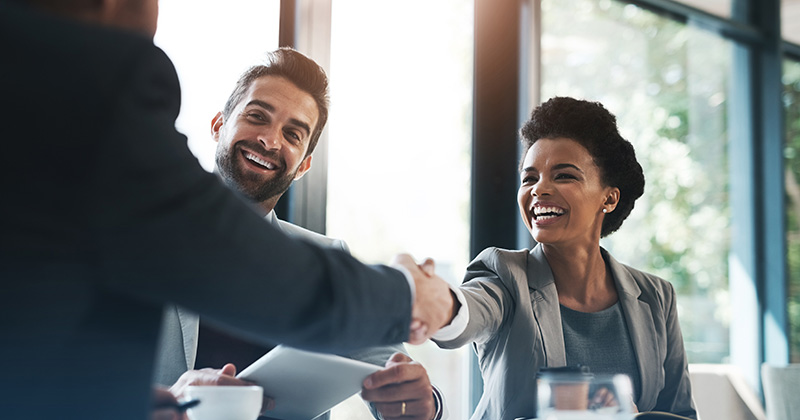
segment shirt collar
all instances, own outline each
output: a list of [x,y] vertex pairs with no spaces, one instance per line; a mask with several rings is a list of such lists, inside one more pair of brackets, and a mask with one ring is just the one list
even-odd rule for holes
[[274,209],[268,213],[264,218],[266,221],[274,225],[277,225],[278,219],[275,213]]

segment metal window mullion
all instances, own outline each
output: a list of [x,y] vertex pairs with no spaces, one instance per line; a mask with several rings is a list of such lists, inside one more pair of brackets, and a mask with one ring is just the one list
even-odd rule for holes
[[782,89],[783,60],[781,35],[780,0],[751,0],[750,11],[754,25],[764,34],[765,41],[756,48],[753,65],[756,70],[755,89],[759,96],[754,103],[754,116],[758,122],[756,136],[758,178],[756,188],[756,202],[760,207],[756,222],[759,229],[760,240],[756,242],[759,267],[759,285],[761,293],[763,330],[761,340],[763,351],[763,362],[781,364],[789,362],[789,348],[786,298],[787,294],[785,192],[783,151],[785,134]]
[[[731,293],[740,322],[732,321],[731,344],[733,362],[743,370],[747,379],[756,389],[760,389],[760,363],[787,363],[789,357],[787,316],[786,309],[786,260],[783,164],[782,152],[784,139],[782,92],[782,45],[780,29],[780,0],[734,0],[733,16],[749,23],[761,33],[762,42],[746,46],[738,45],[739,53],[735,62],[732,88],[737,92],[740,112],[731,115],[731,119],[742,118],[749,122],[742,132],[731,131],[732,139],[740,138],[740,143],[731,143],[731,148],[742,147],[745,151],[738,151],[738,159],[750,159],[742,163],[751,170],[741,171],[731,167],[732,199],[739,197],[739,202],[731,201],[735,232],[752,232],[751,237],[733,238],[732,255],[738,250],[752,258],[745,268],[752,279],[750,285],[735,285],[736,278],[732,276]],[[736,165],[737,150],[731,150],[731,164]],[[746,190],[735,191],[737,185]],[[746,295],[752,290],[756,297]],[[739,302],[750,302],[746,306]],[[754,327],[749,326],[756,319]]]
[[[667,0],[621,0],[621,1],[639,6],[682,23],[689,23],[718,34],[722,37],[750,44],[756,44],[763,41],[762,33],[754,26],[743,20],[725,18],[675,1]],[[733,12],[734,18],[737,13]]]
[[800,45],[785,41],[783,41],[782,45],[782,49],[784,57],[792,59],[800,62]]

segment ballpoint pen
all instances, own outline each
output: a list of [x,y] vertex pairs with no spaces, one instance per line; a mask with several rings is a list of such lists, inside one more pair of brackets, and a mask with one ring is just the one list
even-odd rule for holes
[[176,403],[174,402],[170,402],[158,403],[154,404],[153,409],[157,410],[160,409],[173,409],[181,413],[191,408],[197,406],[200,402],[199,398]]

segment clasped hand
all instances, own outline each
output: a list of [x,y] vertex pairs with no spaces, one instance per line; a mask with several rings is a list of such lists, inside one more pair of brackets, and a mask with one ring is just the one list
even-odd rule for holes
[[409,254],[398,254],[392,262],[392,266],[405,268],[414,279],[416,291],[412,312],[412,320],[408,342],[412,344],[422,344],[441,328],[450,323],[457,309],[456,304],[457,300],[450,289],[449,285],[435,273],[435,266],[433,260],[427,258],[420,266]]

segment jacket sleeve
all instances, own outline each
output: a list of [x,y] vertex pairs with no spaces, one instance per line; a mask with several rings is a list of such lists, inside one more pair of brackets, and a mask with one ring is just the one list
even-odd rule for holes
[[499,271],[504,269],[499,262],[499,254],[497,248],[490,248],[483,251],[468,265],[464,280],[460,288],[466,301],[469,320],[464,331],[457,337],[451,340],[435,340],[436,344],[443,348],[457,348],[472,342],[484,343],[490,340],[513,309],[513,300],[508,289],[501,279]]
[[692,399],[690,379],[688,369],[688,364],[676,309],[676,302],[674,289],[670,283],[664,281],[665,289],[665,299],[667,343],[667,351],[664,363],[665,384],[658,396],[654,410],[667,412],[695,419],[697,415],[694,403]]
[[247,338],[262,342],[277,342],[314,350],[333,351],[400,342],[407,339],[412,304],[409,283],[401,272],[384,266],[365,266],[343,251],[330,250],[289,238],[262,220],[247,204],[219,182],[215,176],[204,171],[186,146],[186,138],[175,130],[174,123],[179,107],[179,89],[176,75],[166,54],[151,46],[143,51],[131,51],[129,70],[117,84],[119,91],[112,93],[116,100],[104,141],[95,152],[93,219],[94,256],[106,288],[161,304],[171,302],[196,312],[208,321],[224,325]]

